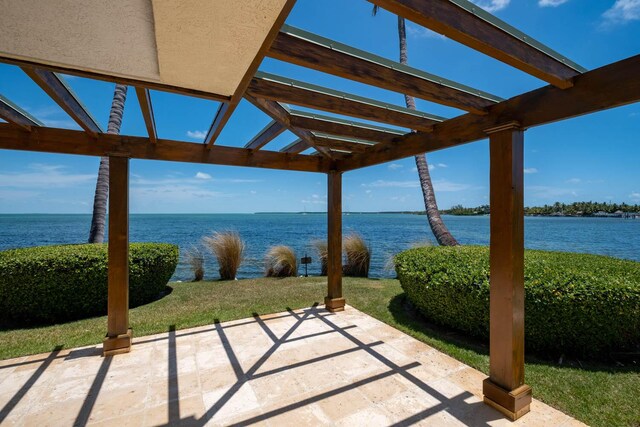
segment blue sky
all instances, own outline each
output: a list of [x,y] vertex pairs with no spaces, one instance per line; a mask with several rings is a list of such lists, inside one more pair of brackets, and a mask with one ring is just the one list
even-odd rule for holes
[[[525,201],[527,205],[588,200],[640,203],[640,103],[629,106],[532,129],[525,133]],[[326,177],[321,174],[151,161],[131,160],[131,211],[135,213],[199,213],[277,211],[322,211],[326,209]],[[640,0],[476,0],[479,5],[590,70],[640,53]],[[99,159],[94,158],[1,150],[0,155],[0,213],[90,213]],[[546,85],[542,81],[445,38],[408,23],[410,65],[506,98]],[[385,11],[372,18],[371,4],[365,1],[324,0],[299,0],[286,23],[392,59],[398,60],[396,17]],[[351,211],[415,210],[424,209],[413,158],[346,173],[344,179],[344,209]],[[472,206],[488,203],[488,143],[482,141],[428,155],[438,200],[442,209],[457,204]],[[154,91],[152,96],[159,135],[163,138],[197,142],[202,140],[217,109],[217,103]],[[74,122],[16,67],[0,64],[0,92],[50,126],[78,129]],[[401,95],[269,59],[260,66],[262,70],[402,105]],[[241,147],[271,120],[244,100],[216,143]],[[68,82],[105,129],[114,85],[75,77]],[[147,135],[134,91],[129,89],[122,134]],[[462,113],[457,110],[418,100],[418,109],[450,118]],[[296,138],[287,131],[266,147],[276,151]]]

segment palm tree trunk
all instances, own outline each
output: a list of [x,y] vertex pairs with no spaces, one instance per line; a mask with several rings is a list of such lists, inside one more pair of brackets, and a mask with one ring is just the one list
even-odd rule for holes
[[[109,157],[101,157],[94,199],[92,219],[88,243],[100,243],[104,242],[106,219],[109,184]],[[108,123],[107,134],[119,134],[122,121],[128,86],[124,85],[116,84]]]
[[[457,241],[449,231],[442,219],[438,208],[427,161],[425,154],[415,155],[415,160],[425,205],[426,213],[430,227],[439,245],[446,246],[454,246],[459,245]],[[404,64],[408,63],[406,32],[405,22],[404,18],[398,17],[398,30],[400,49],[400,63]],[[416,110],[415,100],[413,96],[404,95],[407,108]]]

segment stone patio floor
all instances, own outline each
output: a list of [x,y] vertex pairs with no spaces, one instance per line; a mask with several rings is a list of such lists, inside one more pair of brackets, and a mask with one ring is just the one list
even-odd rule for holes
[[570,417],[534,399],[531,412],[514,423],[483,403],[481,391],[484,374],[351,307],[335,315],[319,306],[303,309],[137,338],[131,353],[105,358],[100,357],[101,345],[0,361],[0,424],[8,426],[55,426],[88,425],[114,426],[203,425],[256,425],[279,426],[327,425],[372,426],[404,425],[537,426],[574,426],[583,425]]

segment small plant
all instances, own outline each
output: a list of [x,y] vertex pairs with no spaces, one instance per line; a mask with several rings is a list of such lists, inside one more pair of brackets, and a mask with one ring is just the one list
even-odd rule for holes
[[228,232],[216,232],[211,235],[203,238],[203,242],[216,258],[219,265],[219,272],[221,280],[232,280],[236,279],[238,269],[243,260],[245,245],[243,241],[237,232]]
[[282,245],[271,247],[268,251],[265,258],[265,263],[266,269],[265,273],[267,277],[289,277],[297,275],[297,258],[295,253],[292,248]]
[[317,253],[320,260],[321,266],[321,275],[326,277],[328,270],[328,246],[326,240],[317,239],[312,242],[312,246],[313,245]]
[[194,246],[186,252],[185,257],[187,263],[189,264],[194,277],[193,281],[195,282],[202,281],[204,277],[204,255],[198,247]]
[[343,238],[343,248],[346,258],[346,263],[343,267],[343,272],[346,276],[361,277],[368,277],[371,256],[370,249],[362,237],[359,234],[353,233]]

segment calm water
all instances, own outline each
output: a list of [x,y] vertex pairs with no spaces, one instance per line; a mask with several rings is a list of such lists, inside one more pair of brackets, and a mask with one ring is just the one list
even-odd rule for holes
[[[263,272],[262,259],[268,247],[277,244],[289,245],[295,249],[299,257],[306,253],[312,256],[314,262],[309,267],[309,274],[319,274],[319,263],[310,242],[315,239],[324,238],[326,231],[326,216],[318,214],[253,214],[157,215],[133,214],[130,220],[131,241],[149,242],[153,241],[179,244],[181,252],[200,242],[203,236],[217,230],[233,230],[239,232],[246,242],[246,260],[240,271],[239,278],[260,276]],[[526,228],[525,239],[527,248],[596,253],[640,261],[640,220],[629,220],[606,218],[550,218],[530,217],[525,220]],[[372,246],[371,276],[384,277],[394,274],[385,267],[391,255],[431,238],[425,216],[395,214],[350,214],[343,217],[344,234],[357,230]],[[31,246],[85,242],[88,235],[91,215],[0,215],[0,250]],[[463,244],[489,244],[489,218],[446,216],[445,220],[453,234]],[[173,280],[190,280],[188,266],[181,261]],[[218,274],[214,259],[208,256],[206,262],[206,277],[214,278]]]

